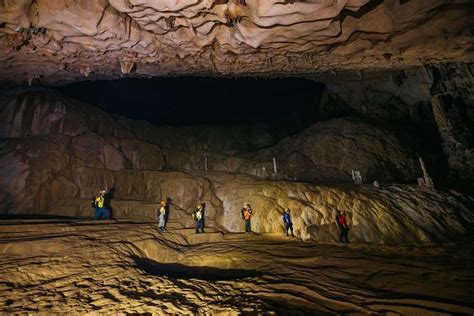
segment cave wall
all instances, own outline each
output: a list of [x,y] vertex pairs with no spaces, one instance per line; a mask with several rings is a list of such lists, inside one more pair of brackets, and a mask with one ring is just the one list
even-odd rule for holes
[[[89,105],[72,100],[58,94],[45,91],[22,94],[12,99],[0,114],[3,123],[0,132],[1,137],[9,139],[25,139],[30,137],[47,138],[51,135],[59,135],[71,150],[64,154],[73,158],[75,165],[105,168],[113,170],[129,169],[174,170],[200,171],[205,169],[206,163],[209,171],[236,172],[250,174],[269,179],[284,179],[316,182],[352,183],[351,170],[359,170],[366,181],[414,183],[421,174],[417,155],[428,153],[431,148],[423,145],[424,139],[416,135],[405,136],[396,125],[357,117],[346,117],[316,123],[300,133],[280,140],[272,131],[260,127],[236,126],[200,126],[180,128],[157,126],[144,122],[130,120],[118,115],[109,114]],[[277,173],[273,172],[273,158],[277,159]],[[428,160],[433,167],[439,165],[436,159]]]
[[311,79],[326,83],[326,102],[321,105],[322,117],[341,115],[333,109],[331,115],[331,109],[334,102],[339,103],[340,113],[351,112],[361,115],[392,120],[420,122],[433,122],[433,116],[428,103],[431,98],[430,89],[433,83],[432,73],[428,67],[418,67],[404,70],[379,69],[344,72],[331,72],[313,77]]
[[441,67],[432,69],[433,73],[433,84],[431,88],[431,103],[434,116],[443,144],[443,149],[448,158],[451,176],[463,179],[474,179],[474,71],[474,64],[448,64]]
[[[398,0],[244,1],[56,0],[0,1],[0,85],[41,84],[54,85],[77,80],[186,75],[237,76],[307,76],[327,86],[318,122],[298,134],[282,138],[272,130],[237,126],[174,128],[130,120],[63,97],[47,90],[15,96],[17,92],[7,92],[0,97],[0,138],[0,213],[91,216],[90,197],[100,189],[113,191],[113,216],[153,217],[159,200],[172,195],[174,206],[173,218],[191,226],[190,212],[199,200],[208,203],[209,222],[231,231],[239,231],[241,227],[238,210],[245,200],[255,207],[254,228],[257,232],[282,233],[281,212],[287,205],[293,209],[297,235],[305,239],[334,240],[337,232],[334,222],[335,212],[340,209],[348,210],[353,240],[375,242],[417,242],[458,240],[473,231],[472,200],[456,192],[436,192],[415,186],[383,184],[387,182],[413,183],[422,175],[417,156],[422,156],[434,177],[473,179],[472,37],[472,4],[466,0]],[[381,181],[383,188],[351,185],[351,170],[359,170],[366,182]],[[273,157],[277,160],[278,172],[273,171]],[[340,184],[336,185],[315,185],[320,182]]]
[[[171,198],[173,205],[170,219],[185,227],[193,226],[191,213],[197,203],[204,201],[207,205],[207,225],[237,232],[243,230],[239,210],[243,202],[251,202],[255,211],[253,230],[263,233],[282,233],[283,227],[280,217],[285,206],[292,208],[296,233],[300,238],[334,242],[337,238],[337,228],[334,223],[335,213],[341,208],[349,213],[352,240],[385,243],[444,241],[458,240],[471,233],[473,200],[456,192],[448,193],[436,192],[409,185],[386,185],[382,188],[351,185],[323,185],[279,179],[296,175],[305,181],[340,179],[344,182],[350,182],[348,167],[372,168],[377,179],[392,179],[416,176],[422,172],[418,168],[417,156],[387,128],[381,128],[359,118],[336,119],[316,124],[302,132],[266,147],[271,142],[264,134],[232,129],[204,129],[199,133],[193,130],[159,127],[109,114],[89,105],[77,102],[50,92],[27,92],[14,98],[6,105],[0,115],[2,141],[0,145],[0,211],[4,214],[41,214],[91,217],[93,212],[89,201],[99,189],[109,190],[113,217],[153,217],[161,199]],[[264,164],[271,171],[270,158],[277,155],[292,157],[286,163],[279,157],[279,174],[251,174]],[[215,151],[209,171],[203,170],[202,157],[211,150]]]
[[[400,127],[383,122],[352,116],[349,116],[316,123],[298,134],[286,138],[271,147],[228,158],[216,164],[217,169],[256,175],[264,178],[297,180],[318,183],[352,183],[352,170],[360,171],[363,179],[367,183],[371,183],[376,180],[380,182],[414,183],[421,174],[418,158],[420,154],[427,155],[431,148],[423,145],[424,139],[416,134],[416,130],[404,128],[404,132],[413,132],[410,136],[402,133]],[[431,166],[437,166],[441,163],[436,159],[428,159]],[[274,173],[273,158],[276,159],[277,173]]]
[[348,72],[332,72],[311,78],[315,80],[325,82],[327,89],[321,107],[321,118],[328,118],[338,117],[350,113],[354,115],[384,119],[402,123],[409,123],[433,141],[433,153],[437,152],[436,145],[437,141],[442,147],[446,161],[446,175],[452,178],[474,179],[473,168],[474,98],[473,64],[467,63],[445,63],[437,65],[418,67],[405,70],[367,70]]

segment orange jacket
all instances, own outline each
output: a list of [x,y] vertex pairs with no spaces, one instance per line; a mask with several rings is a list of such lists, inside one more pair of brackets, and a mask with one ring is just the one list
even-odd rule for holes
[[251,210],[250,210],[246,208],[245,208],[243,213],[244,217],[245,220],[249,220],[252,213]]

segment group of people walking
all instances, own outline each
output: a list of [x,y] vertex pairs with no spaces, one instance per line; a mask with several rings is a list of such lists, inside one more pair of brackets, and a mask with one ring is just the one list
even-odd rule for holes
[[[110,212],[106,205],[106,191],[102,189],[93,200],[92,204],[95,209],[94,219],[98,220],[101,216],[106,219],[110,219]],[[206,203],[198,203],[192,214],[192,217],[195,223],[196,232],[197,234],[204,233]],[[165,231],[169,216],[170,202],[164,200],[160,202],[160,206],[157,211],[156,216],[158,220],[158,229],[161,231]],[[344,211],[340,210],[336,216],[336,223],[340,232],[339,238],[340,242],[349,242],[348,238],[349,226]],[[249,203],[244,203],[241,212],[242,221],[244,221],[245,233],[248,234],[252,233],[251,226],[251,218],[253,215],[253,211]],[[290,236],[295,237],[293,229],[293,225],[290,208],[286,208],[282,215],[283,222],[286,236]]]

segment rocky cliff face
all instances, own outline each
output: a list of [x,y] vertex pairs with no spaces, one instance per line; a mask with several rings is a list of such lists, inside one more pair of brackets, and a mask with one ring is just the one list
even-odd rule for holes
[[124,74],[135,76],[146,76],[186,74],[237,75],[255,75],[312,74],[335,69],[400,68],[446,61],[472,61],[472,24],[470,0],[421,0],[417,1],[379,0],[268,1],[249,0],[201,1],[76,0],[38,1],[27,0],[23,1],[1,1],[0,9],[0,82],[30,83],[39,80],[44,83],[73,80],[91,76],[98,78],[117,78]]
[[[315,124],[301,133],[280,140],[270,131],[258,128],[234,126],[228,127],[209,127],[201,126],[185,128],[157,127],[145,122],[133,121],[117,115],[111,115],[91,106],[68,99],[60,95],[44,92],[20,94],[7,104],[0,115],[2,122],[1,136],[9,140],[22,141],[33,138],[44,141],[55,138],[57,143],[65,144],[64,150],[58,149],[60,155],[68,158],[75,167],[83,166],[113,170],[131,169],[152,170],[179,170],[198,171],[206,168],[210,171],[238,172],[255,175],[263,178],[301,180],[316,182],[351,182],[351,170],[359,170],[366,181],[395,181],[400,182],[415,181],[421,174],[417,156],[429,151],[429,147],[423,147],[423,139],[415,136],[405,137],[394,126],[354,117],[336,119]],[[276,158],[277,174],[274,169],[273,158]],[[437,163],[433,158],[433,170]]]
[[[416,130],[411,130],[412,134],[408,137],[409,127],[400,133],[400,127],[392,126],[386,122],[382,123],[371,120],[365,120],[359,117],[344,117],[314,124],[297,135],[286,138],[274,146],[260,150],[225,159],[215,167],[219,170],[227,170],[257,175],[264,178],[299,180],[320,183],[352,183],[352,170],[359,170],[365,181],[371,183],[375,180],[386,182],[416,182],[416,178],[420,175],[420,167],[417,159],[418,155],[429,157],[431,170],[436,171],[435,167],[441,164],[440,157],[423,143],[423,137],[416,136]],[[277,174],[274,171],[273,158],[276,159]]]
[[[356,119],[340,119],[314,125],[300,134],[277,142],[269,135],[261,134],[256,138],[248,132],[231,128],[221,129],[218,137],[211,137],[217,131],[202,129],[199,135],[192,130],[158,127],[107,114],[93,107],[46,93],[31,93],[14,98],[0,114],[3,140],[0,152],[0,204],[3,213],[51,214],[73,216],[91,216],[90,198],[100,189],[106,188],[111,192],[113,216],[146,217],[153,218],[160,200],[169,197],[173,203],[171,219],[187,226],[192,224],[191,213],[197,202],[206,201],[208,223],[232,231],[241,231],[240,207],[246,201],[251,203],[256,211],[253,222],[255,232],[282,233],[281,213],[286,206],[292,208],[297,235],[305,239],[334,240],[337,234],[334,218],[337,209],[348,210],[354,240],[377,242],[403,242],[444,241],[457,239],[469,232],[472,221],[472,201],[459,195],[432,192],[406,185],[387,185],[380,189],[349,184],[333,186],[278,180],[292,176],[305,180],[339,180],[350,183],[349,168],[359,168],[365,175],[387,180],[412,179],[422,172],[418,169],[413,147],[402,142],[387,129],[377,128]],[[272,156],[283,157],[278,174],[253,172],[267,166]],[[209,154],[209,170],[205,172],[203,160]]]
[[410,121],[418,127],[419,133],[431,134],[434,139],[438,139],[447,158],[446,174],[450,174],[451,178],[474,179],[474,156],[473,152],[474,142],[474,83],[473,79],[474,67],[472,63],[447,63],[442,65],[419,67],[405,70],[341,72],[312,77],[317,81],[322,81],[326,83],[327,89],[321,108],[321,117],[326,118],[336,117],[348,113],[399,122]]

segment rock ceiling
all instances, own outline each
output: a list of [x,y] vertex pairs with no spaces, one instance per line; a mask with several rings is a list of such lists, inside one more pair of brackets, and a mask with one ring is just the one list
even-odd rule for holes
[[417,65],[450,61],[472,61],[473,29],[472,0],[244,0],[0,0],[0,83],[18,84],[36,81],[51,84],[88,78],[118,78],[122,76],[141,76],[205,75],[226,76],[250,75],[277,76],[314,74],[327,71],[354,70],[373,68],[405,68]]

